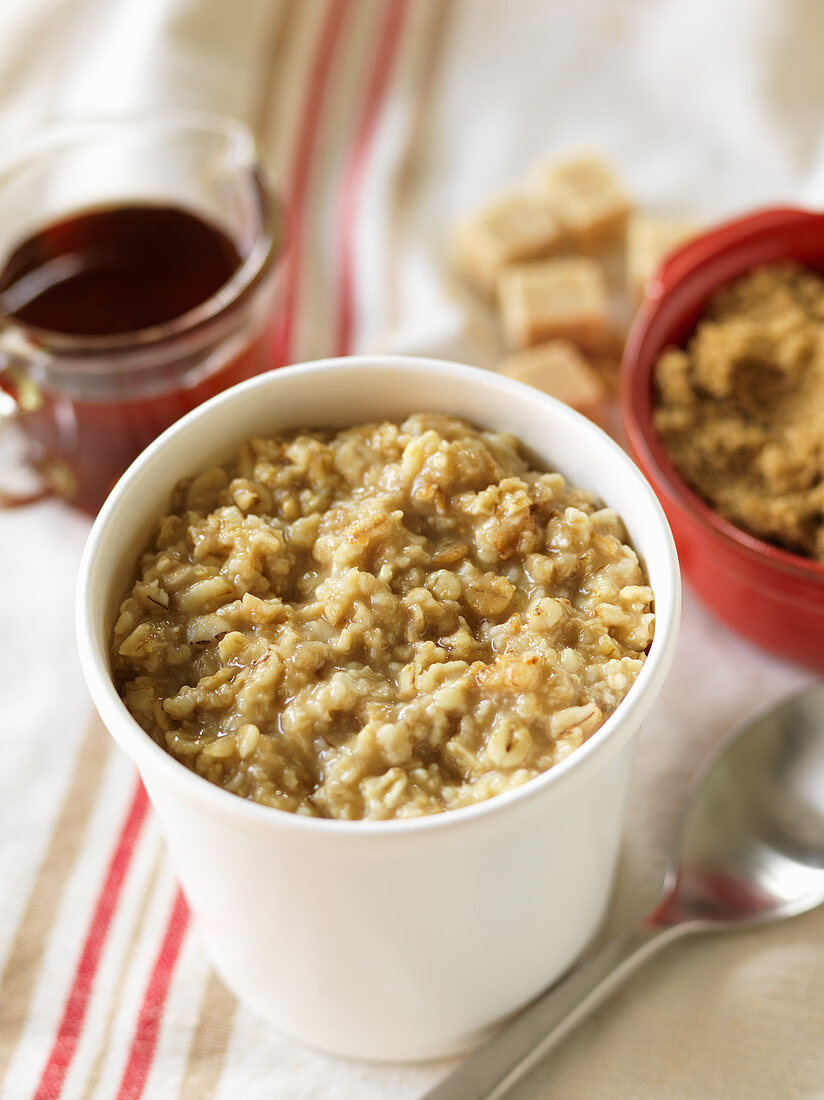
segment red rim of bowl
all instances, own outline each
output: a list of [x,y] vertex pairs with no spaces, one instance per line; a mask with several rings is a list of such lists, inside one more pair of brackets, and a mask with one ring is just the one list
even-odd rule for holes
[[621,388],[621,411],[630,446],[640,461],[654,473],[657,490],[665,492],[672,502],[733,551],[738,551],[763,564],[767,563],[801,579],[818,583],[824,582],[824,565],[751,535],[718,514],[688,485],[672,462],[652,423],[652,374],[654,360],[642,374],[639,364],[650,329],[667,297],[695,271],[731,247],[739,248],[753,239],[812,220],[822,223],[824,214],[796,208],[768,208],[724,223],[695,238],[669,256],[658,271],[646,284],[644,298],[628,335],[623,358]]

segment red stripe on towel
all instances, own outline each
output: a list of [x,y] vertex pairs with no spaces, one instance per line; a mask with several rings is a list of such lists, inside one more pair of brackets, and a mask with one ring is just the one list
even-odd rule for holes
[[163,940],[147,985],[126,1065],[117,1095],[117,1100],[137,1100],[142,1095],[154,1059],[163,1012],[170,985],[183,944],[188,926],[190,913],[182,893],[178,888]]
[[298,291],[302,265],[303,230],[308,181],[316,148],[322,108],[326,95],[334,56],[350,0],[330,0],[310,74],[287,199],[289,205],[290,225],[290,241],[287,253],[283,281],[283,295],[273,348],[274,366],[281,366],[290,361],[295,320],[298,308]]
[[339,299],[336,355],[346,355],[351,351],[354,322],[355,260],[355,237],[363,178],[381,109],[388,86],[409,0],[388,0],[373,67],[355,140],[344,174],[340,210]]
[[95,906],[60,1024],[48,1059],[41,1076],[34,1100],[53,1100],[60,1095],[80,1038],[87,1013],[90,997],[110,928],[117,907],[136,843],[147,815],[148,801],[143,784],[138,780],[100,891]]

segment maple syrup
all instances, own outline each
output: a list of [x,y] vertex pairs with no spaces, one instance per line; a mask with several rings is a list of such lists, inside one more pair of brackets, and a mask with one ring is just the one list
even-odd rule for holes
[[[271,267],[244,285],[242,281],[224,301],[212,302],[245,262],[237,245],[224,231],[196,213],[178,207],[148,204],[118,205],[82,210],[46,225],[14,247],[0,271],[0,326],[20,331],[30,346],[41,351],[45,365],[39,376],[29,371],[21,421],[33,451],[31,458],[50,487],[86,511],[95,512],[121,473],[144,447],[175,420],[207,398],[270,367],[267,333],[271,320],[270,294],[257,294],[257,286],[270,283]],[[13,367],[3,384],[15,391]],[[209,301],[214,308],[197,310]]]
[[144,204],[119,206],[83,211],[46,226],[15,247],[0,273],[0,308],[14,319],[55,333],[82,336],[101,336],[135,332],[172,321],[203,303],[225,285],[242,262],[234,243],[224,232],[194,213],[176,207]]

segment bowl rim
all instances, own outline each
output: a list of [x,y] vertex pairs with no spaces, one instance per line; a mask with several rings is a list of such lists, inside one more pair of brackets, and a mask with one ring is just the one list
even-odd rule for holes
[[685,480],[672,461],[652,422],[653,402],[647,393],[657,357],[664,350],[663,346],[651,357],[648,371],[640,367],[649,331],[670,296],[699,270],[730,249],[779,232],[789,225],[822,220],[823,214],[794,207],[767,207],[713,225],[669,255],[645,286],[644,297],[629,332],[622,359],[620,398],[622,417],[631,449],[644,473],[683,513],[729,552],[744,556],[754,563],[820,586],[824,576],[824,564],[766,541],[738,527],[715,511]]
[[[184,801],[223,817],[231,816],[235,826],[286,828],[300,833],[364,839],[440,833],[502,814],[579,775],[595,754],[602,753],[636,714],[639,725],[657,695],[672,662],[680,621],[681,585],[676,548],[663,508],[649,483],[625,451],[601,429],[559,401],[494,372],[434,358],[376,354],[329,358],[271,370],[226,390],[191,411],[164,432],[136,458],[109,495],[91,529],[81,558],[76,595],[76,627],[81,666],[94,702],[108,731],[142,772],[143,763]],[[433,373],[476,385],[480,382],[490,388],[490,403],[497,391],[544,407],[549,416],[572,422],[578,431],[601,438],[633,486],[640,514],[657,524],[663,550],[657,563],[663,580],[662,591],[655,591],[656,634],[639,676],[617,708],[586,742],[553,767],[517,787],[480,802],[415,818],[380,820],[347,820],[309,817],[239,797],[195,773],[158,745],[131,715],[114,687],[107,660],[108,639],[103,637],[103,624],[95,624],[89,612],[95,591],[107,582],[97,562],[129,491],[143,479],[145,466],[181,431],[190,431],[202,418],[256,390],[266,391],[297,375],[310,377],[348,369],[375,371],[416,371],[428,380]]]

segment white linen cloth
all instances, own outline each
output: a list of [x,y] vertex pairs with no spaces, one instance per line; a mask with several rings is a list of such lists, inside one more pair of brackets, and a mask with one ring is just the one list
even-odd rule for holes
[[[288,0],[31,0],[0,7],[0,152],[12,153],[32,129],[51,117],[168,105],[205,107],[236,115],[255,128],[296,216],[297,264],[287,280],[283,356],[291,362],[349,350],[421,352],[492,366],[500,350],[487,314],[457,296],[443,275],[442,241],[450,220],[553,154],[594,144],[610,154],[641,205],[714,219],[770,202],[819,201],[824,193],[824,5],[806,0]],[[234,1001],[211,975],[176,889],[153,817],[142,813],[132,769],[95,726],[74,648],[73,586],[88,522],[53,500],[0,516],[0,838],[0,1088],[2,1097],[237,1098],[415,1098],[444,1074],[450,1063],[389,1067],[356,1064],[324,1055],[276,1032]],[[517,1098],[824,1097],[824,912],[768,929],[682,944],[648,966],[512,1093]],[[741,717],[813,678],[734,637],[687,593],[676,664],[641,738],[614,906],[606,931],[621,929],[643,914],[656,894],[688,780],[706,751]]]

